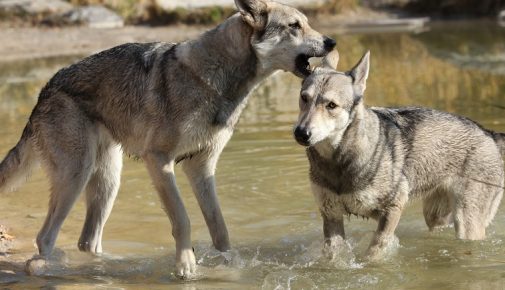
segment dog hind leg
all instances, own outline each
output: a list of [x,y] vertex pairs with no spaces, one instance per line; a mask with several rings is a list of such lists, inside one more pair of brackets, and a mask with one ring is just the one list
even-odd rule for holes
[[[32,115],[37,148],[41,155],[42,163],[47,170],[50,183],[51,192],[48,213],[36,240],[40,256],[44,261],[52,253],[58,233],[64,221],[76,200],[88,181],[93,170],[96,151],[96,134],[94,126],[71,100],[67,97],[60,98],[56,95],[51,101],[50,109],[42,112],[39,116],[40,111]],[[31,259],[27,264],[27,272],[32,273],[38,273],[37,269],[30,268]],[[67,116],[66,122],[61,122],[61,116]]]
[[447,192],[443,190],[439,189],[428,196],[423,200],[423,212],[426,223],[430,231],[433,231],[435,227],[445,226],[453,222],[452,211],[452,206],[451,201]]
[[495,192],[499,189],[500,193],[502,189],[481,182],[473,181],[466,181],[465,188],[455,196],[454,220],[456,235],[458,239],[480,240],[484,239],[486,235],[486,227],[492,217],[489,217],[491,208],[492,201],[496,196]]
[[102,133],[100,142],[97,151],[95,171],[91,176],[86,189],[86,193],[87,211],[84,226],[78,244],[79,250],[95,253],[102,253],[102,235],[104,226],[109,216],[120,185],[120,177],[122,165],[122,151],[118,144],[114,143],[109,136],[103,136]]

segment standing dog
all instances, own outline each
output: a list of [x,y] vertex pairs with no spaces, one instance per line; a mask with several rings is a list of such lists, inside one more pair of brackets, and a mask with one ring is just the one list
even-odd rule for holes
[[126,44],[98,53],[59,71],[42,90],[19,142],[7,155],[0,165],[0,189],[8,189],[28,174],[30,168],[39,160],[48,171],[51,187],[51,195],[47,217],[37,237],[37,244],[40,255],[27,263],[27,271],[35,271],[52,252],[59,229],[81,191],[86,190],[87,212],[85,222],[78,244],[80,250],[95,253],[102,252],[102,232],[118,190],[123,151],[143,159],[170,220],[176,244],[176,263],[178,276],[188,276],[195,271],[195,257],[191,246],[190,222],[175,183],[174,164],[181,161],[203,213],[216,249],[226,252],[230,247],[228,234],[219,205],[215,189],[214,173],[217,161],[235,126],[249,94],[258,83],[277,70],[289,71],[301,77],[308,75],[308,58],[316,56],[324,56],[335,47],[335,41],[313,30],[302,13],[293,8],[266,0],[235,0],[239,12],[197,39],[175,44],[170,43]]
[[504,174],[502,155],[505,151],[505,134],[493,132],[466,118],[425,108],[365,108],[363,96],[369,71],[369,53],[365,54],[358,64],[349,72],[335,71],[339,56],[336,51],[326,57],[322,67],[316,68],[313,73],[304,79],[300,97],[300,114],[294,133],[297,143],[307,147],[312,188],[323,219],[323,228],[326,246],[345,238],[343,216],[353,214],[378,220],[378,226],[367,252],[371,259],[379,257],[387,243],[393,236],[403,210],[409,200],[417,198],[423,199],[423,211],[426,222],[431,231],[434,227],[454,222],[457,237],[461,239],[479,240],[485,238],[485,230],[495,215],[503,194]]

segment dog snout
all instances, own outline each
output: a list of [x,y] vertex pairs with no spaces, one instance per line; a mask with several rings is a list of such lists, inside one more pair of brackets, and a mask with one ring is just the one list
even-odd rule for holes
[[311,135],[310,131],[305,128],[303,128],[299,126],[297,126],[294,132],[294,135],[297,142],[301,145],[306,146],[310,145],[309,140],[311,136]]
[[336,41],[334,39],[327,37],[325,37],[323,42],[324,44],[324,46],[327,51],[331,51],[336,45]]

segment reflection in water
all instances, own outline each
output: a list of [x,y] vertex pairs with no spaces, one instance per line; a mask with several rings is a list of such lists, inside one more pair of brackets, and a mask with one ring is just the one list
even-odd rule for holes
[[[505,266],[505,214],[502,206],[489,230],[489,239],[479,242],[456,241],[452,227],[431,234],[427,231],[419,205],[415,204],[407,209],[397,230],[400,243],[390,258],[379,264],[363,263],[363,254],[376,223],[352,218],[348,223],[348,242],[336,250],[332,261],[322,256],[322,225],[308,187],[307,164],[303,149],[292,140],[291,131],[297,116],[300,80],[283,72],[271,77],[255,92],[242,116],[234,136],[222,155],[217,174],[218,190],[234,248],[230,253],[222,254],[212,249],[208,231],[188,184],[179,172],[179,183],[192,223],[192,234],[200,270],[198,281],[183,283],[173,277],[174,247],[168,219],[161,209],[157,196],[141,162],[126,159],[119,196],[104,234],[104,256],[94,257],[77,251],[76,243],[84,218],[83,200],[79,201],[64,224],[56,245],[60,249],[47,276],[29,278],[23,273],[24,261],[35,253],[34,238],[43,221],[48,200],[48,186],[44,175],[40,170],[19,191],[0,195],[0,223],[8,226],[17,239],[11,252],[0,257],[0,284],[18,285],[22,288],[43,286],[74,289],[86,289],[90,287],[204,289],[324,289],[328,288],[341,289],[505,289],[505,279],[502,274]],[[455,26],[435,26],[429,31],[414,36],[407,33],[346,35],[338,36],[341,58],[340,69],[350,68],[366,49],[371,49],[371,70],[366,97],[368,104],[384,106],[422,105],[465,115],[492,129],[505,131],[505,93],[504,30],[487,24]],[[69,57],[0,65],[0,152],[3,156],[17,141],[42,86],[58,69],[75,61],[79,57]]]

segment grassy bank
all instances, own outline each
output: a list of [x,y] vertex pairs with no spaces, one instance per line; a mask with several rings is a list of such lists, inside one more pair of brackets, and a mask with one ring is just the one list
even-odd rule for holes
[[[318,6],[310,6],[310,4],[299,9],[310,16],[322,14],[329,14],[333,15],[342,13],[362,7],[367,7],[375,9],[388,8],[394,8],[409,14],[421,14],[440,18],[469,17],[493,17],[498,14],[500,10],[505,9],[505,0],[459,0],[455,1],[441,0],[328,0],[325,4]],[[187,24],[215,24],[221,22],[236,11],[234,7],[225,7],[217,6],[191,9],[179,8],[167,11],[160,7],[155,0],[66,0],[73,4],[81,5],[101,4],[117,12],[130,24],[139,24],[162,25],[182,23]]]
[[[126,23],[131,24],[165,25],[174,24],[200,24],[205,25],[216,24],[221,22],[236,12],[236,8],[232,6],[228,7],[214,6],[190,9],[178,8],[171,10],[166,10],[161,7],[153,0],[143,0],[139,1],[133,0],[67,0],[74,5],[94,5],[98,4],[103,5],[115,11],[123,17]],[[318,6],[311,6],[301,7],[300,10],[309,15],[314,15],[327,13],[336,14],[354,9],[359,6],[359,0],[329,0],[324,5]]]
[[[299,8],[309,16],[324,15],[336,15],[364,7],[373,9],[394,8],[407,14],[427,15],[437,18],[466,18],[495,16],[500,10],[505,9],[505,0],[460,0],[456,1],[424,0],[327,0],[324,5],[310,6],[309,1],[307,6]],[[170,10],[166,10],[159,6],[156,0],[64,0],[73,5],[102,5],[116,12],[124,18],[126,24],[135,25],[150,25],[155,26],[177,24],[186,24],[213,25],[221,22],[237,11],[234,7],[214,6],[190,9],[182,8],[177,8]],[[42,24],[54,26],[64,26],[69,24],[48,13],[28,14],[22,11],[10,11],[4,14],[0,9],[0,21],[10,23],[14,26],[32,26]]]

